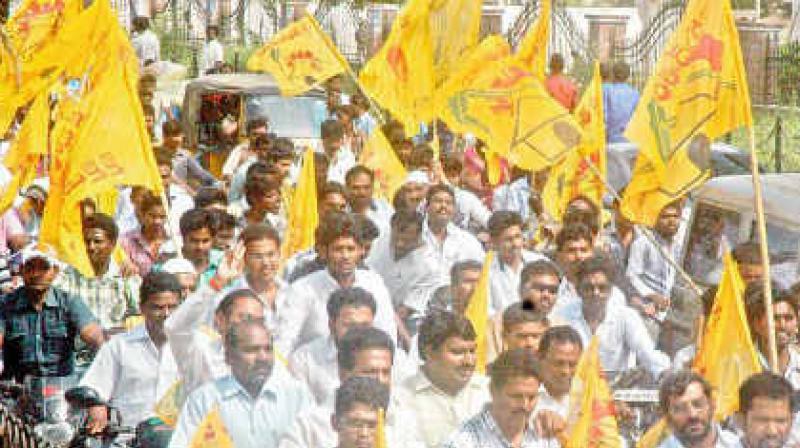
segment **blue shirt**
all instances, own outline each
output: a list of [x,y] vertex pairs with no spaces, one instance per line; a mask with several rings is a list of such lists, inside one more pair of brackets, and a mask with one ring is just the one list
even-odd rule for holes
[[623,134],[637,106],[640,96],[639,92],[629,85],[625,83],[604,83],[602,87],[603,89],[603,101],[605,118],[606,138],[608,143],[623,143],[628,141]]
[[79,335],[81,330],[96,320],[86,304],[78,297],[56,288],[51,288],[47,291],[41,312],[35,309],[27,295],[24,286],[0,298],[0,333],[3,337],[2,355],[4,364],[3,379],[14,379],[21,382],[27,374],[38,377],[51,376],[68,376],[73,373],[74,367],[75,338]]

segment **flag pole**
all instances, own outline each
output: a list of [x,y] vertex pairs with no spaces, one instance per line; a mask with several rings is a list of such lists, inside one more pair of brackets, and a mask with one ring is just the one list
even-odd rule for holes
[[765,214],[761,181],[756,150],[754,126],[750,125],[748,129],[750,147],[751,165],[754,193],[754,207],[758,229],[759,242],[761,253],[763,275],[762,279],[763,283],[764,301],[768,330],[768,355],[770,366],[773,372],[779,373],[778,362],[778,355],[776,341],[771,282],[771,273]]

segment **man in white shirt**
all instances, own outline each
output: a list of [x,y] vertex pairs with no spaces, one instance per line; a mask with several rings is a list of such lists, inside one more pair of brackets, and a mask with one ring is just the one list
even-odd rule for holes
[[526,264],[547,258],[538,253],[528,251],[523,249],[524,244],[522,235],[523,223],[519,213],[508,211],[500,211],[494,213],[488,221],[488,228],[493,248],[497,252],[490,268],[490,304],[489,317],[501,314],[508,306],[519,301],[519,288],[521,275],[523,268]]
[[247,321],[228,328],[224,342],[225,359],[230,368],[231,374],[207,384],[191,393],[183,407],[170,443],[170,448],[188,447],[201,424],[208,414],[213,411],[218,412],[220,419],[236,448],[275,447],[286,432],[294,416],[312,406],[312,398],[305,386],[290,375],[280,362],[275,362],[271,335],[261,321]]
[[427,192],[426,203],[426,223],[423,233],[423,238],[426,244],[436,253],[443,273],[443,283],[447,281],[446,275],[455,262],[469,259],[478,261],[482,261],[486,255],[480,243],[474,236],[458,227],[452,222],[455,212],[455,197],[451,188],[440,184],[431,187]]
[[246,128],[248,139],[235,147],[229,154],[222,168],[222,176],[224,181],[229,185],[238,168],[251,158],[255,158],[256,154],[250,149],[250,141],[257,136],[267,136],[269,127],[267,118],[256,118],[248,121]]
[[215,25],[208,25],[206,35],[207,40],[204,44],[201,50],[201,55],[200,59],[199,72],[201,76],[208,73],[210,71],[218,69],[224,63],[224,50],[222,44],[218,41],[219,28]]
[[547,330],[543,336],[540,344],[538,356],[542,372],[542,385],[534,414],[534,416],[543,432],[555,436],[565,430],[570,411],[570,392],[572,383],[583,348],[580,336],[575,330],[568,326],[556,326]]
[[382,199],[378,199],[374,198],[374,185],[375,181],[374,172],[368,168],[362,165],[356,165],[349,170],[345,177],[348,203],[351,212],[362,215],[368,218],[380,229],[381,235],[388,233],[391,218],[394,212],[392,206]]
[[329,335],[328,319],[324,309],[330,296],[335,290],[345,287],[360,287],[372,294],[376,302],[375,326],[385,331],[396,341],[397,332],[396,317],[390,296],[380,276],[372,271],[358,268],[363,255],[363,245],[359,228],[351,215],[344,213],[329,213],[316,231],[316,244],[325,263],[326,268],[307,275],[292,283],[287,294],[291,301],[291,305],[282,309],[278,317],[278,331],[276,335],[276,346],[280,352],[289,355],[302,344],[310,341],[317,337]]
[[148,64],[160,61],[160,43],[157,36],[150,28],[149,18],[145,17],[136,17],[133,21],[133,35],[131,41],[141,68]]
[[289,369],[293,375],[308,385],[318,405],[329,406],[332,402],[334,392],[339,383],[339,379],[337,363],[337,349],[339,342],[350,329],[368,327],[372,326],[376,307],[374,298],[366,291],[361,288],[356,287],[340,289],[332,293],[327,303],[327,307],[330,335],[326,337],[320,337],[296,349],[289,358]]
[[[139,308],[144,318],[144,324],[135,327],[130,331],[116,336],[101,347],[88,370],[81,379],[80,385],[93,389],[105,401],[120,411],[123,425],[135,427],[138,423],[152,416],[154,406],[178,379],[178,371],[164,329],[164,322],[180,303],[181,287],[174,275],[163,272],[152,272],[145,277],[139,290],[140,298]],[[101,432],[108,423],[108,414],[105,405],[89,408],[90,420],[90,430]]]
[[465,317],[449,312],[437,312],[426,317],[420,327],[419,340],[420,356],[425,362],[417,374],[403,382],[403,389],[407,397],[406,403],[417,418],[417,424],[427,447],[436,447],[463,422],[479,412],[490,399],[487,379],[483,376],[475,373],[476,361],[476,336],[472,324]]
[[345,184],[346,173],[356,165],[356,161],[355,156],[350,149],[344,146],[344,128],[340,121],[334,120],[325,120],[321,125],[321,136],[323,149],[329,160],[329,164],[327,174],[327,180],[340,183]]
[[[390,393],[388,388],[372,377],[351,377],[340,386],[336,392],[332,418],[332,425],[337,434],[338,440],[337,448],[363,448],[376,446],[379,428],[379,413],[386,410],[388,406]],[[391,434],[386,436],[391,439]]]
[[769,371],[765,371],[754,375],[743,382],[739,390],[739,404],[743,430],[740,448],[770,448],[791,447],[798,446],[789,441],[792,428],[792,398],[794,394],[794,390],[787,380]]

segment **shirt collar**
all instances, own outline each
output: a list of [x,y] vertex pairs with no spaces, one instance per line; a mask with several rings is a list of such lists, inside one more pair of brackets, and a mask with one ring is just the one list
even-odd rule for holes
[[278,394],[281,388],[282,378],[281,368],[279,362],[275,362],[269,377],[262,387],[258,397],[252,397],[236,379],[232,374],[220,379],[217,384],[222,400],[229,400],[239,395],[251,399],[255,398],[257,400],[263,397],[270,399],[274,399]]
[[51,286],[45,294],[45,296],[44,305],[48,307],[57,308],[59,305],[58,301],[55,295],[55,291],[53,287]]

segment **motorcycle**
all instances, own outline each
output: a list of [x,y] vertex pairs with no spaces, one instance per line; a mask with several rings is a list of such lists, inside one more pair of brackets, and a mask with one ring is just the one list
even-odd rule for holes
[[610,375],[606,377],[613,378],[609,383],[615,402],[620,403],[627,408],[627,419],[619,419],[619,427],[620,435],[628,442],[628,446],[635,446],[644,433],[660,419],[658,384],[649,374],[641,370],[635,369],[619,373],[617,376]]
[[[131,446],[124,439],[131,439],[133,434],[133,428],[121,425],[121,415],[119,410],[110,406],[98,395],[96,391],[88,387],[83,386],[70,389],[65,393],[65,398],[77,418],[75,426],[76,431],[67,448],[98,448]],[[106,406],[109,413],[109,422],[101,434],[89,434],[88,429],[89,418],[88,409],[97,406]]]

